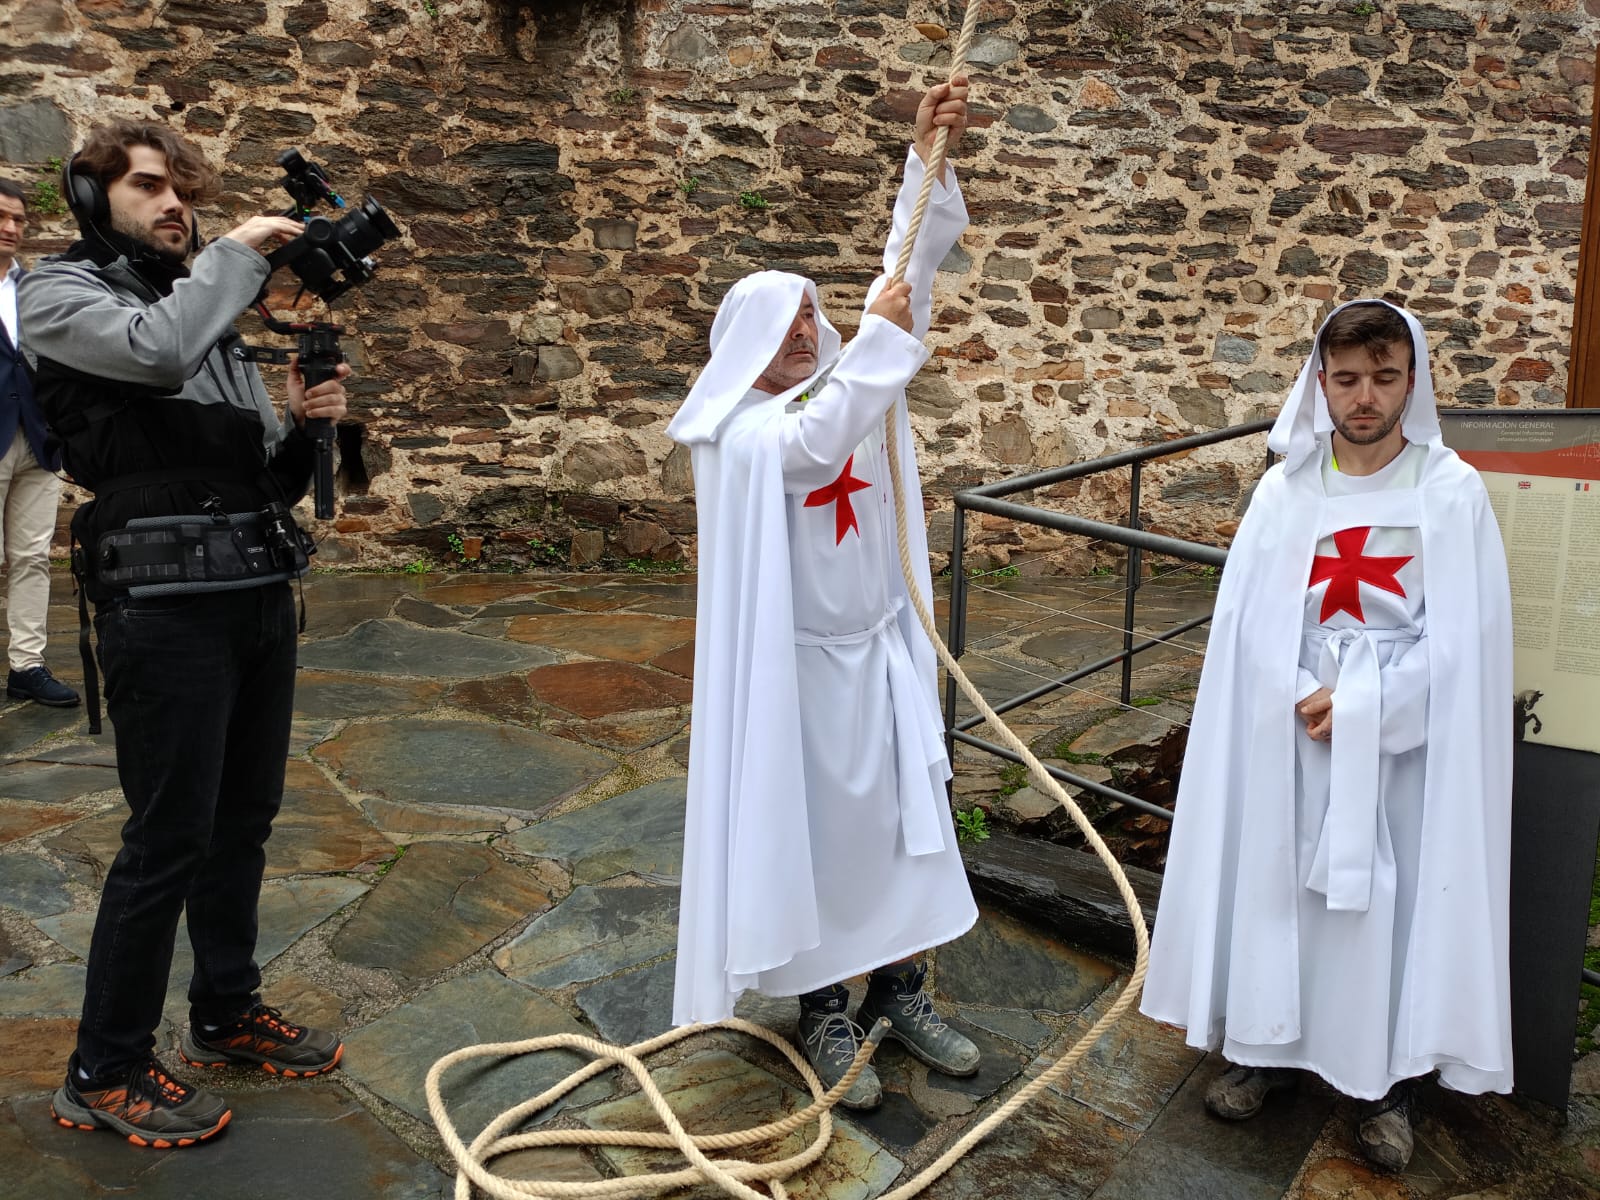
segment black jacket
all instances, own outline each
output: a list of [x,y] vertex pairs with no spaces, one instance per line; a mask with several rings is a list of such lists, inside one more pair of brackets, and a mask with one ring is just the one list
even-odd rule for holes
[[[39,411],[21,348],[13,341],[0,321],[0,455],[9,450],[13,439],[20,427],[37,462],[49,470],[59,469],[59,462],[47,447],[45,422]],[[19,320],[19,340],[23,337]],[[23,278],[28,273],[21,270]]]

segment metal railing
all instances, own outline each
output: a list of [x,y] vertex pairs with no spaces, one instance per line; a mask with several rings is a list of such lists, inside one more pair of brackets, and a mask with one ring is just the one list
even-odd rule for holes
[[[1223,567],[1228,553],[1220,548],[1149,532],[1142,527],[1140,511],[1143,466],[1153,460],[1265,432],[1271,428],[1272,420],[1259,420],[956,492],[950,565],[952,579],[947,644],[957,659],[965,650],[968,587],[964,566],[966,515],[971,510],[1128,547],[1125,577],[1123,649],[992,706],[1000,715],[1113,667],[1121,665],[1121,703],[1130,706],[1134,659],[1138,654],[1161,645],[1210,621],[1209,613],[1140,639],[1136,635],[1137,594],[1141,583],[1142,555],[1146,551],[1217,568]],[[1131,467],[1129,511],[1125,524],[1111,524],[1004,498],[1123,467]],[[1014,762],[1022,761],[1012,751],[969,732],[984,721],[980,715],[957,720],[957,687],[953,678],[947,678],[945,700],[947,749],[953,763],[957,742]],[[1127,807],[1170,821],[1172,812],[1121,790],[1058,767],[1045,767],[1055,779]]]

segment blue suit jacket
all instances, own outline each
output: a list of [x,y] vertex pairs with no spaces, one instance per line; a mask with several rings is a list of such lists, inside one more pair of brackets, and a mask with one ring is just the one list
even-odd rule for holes
[[37,461],[47,469],[56,470],[60,466],[57,456],[47,457],[45,421],[34,396],[31,380],[19,345],[14,344],[0,321],[0,456],[9,450],[17,430],[20,426]]

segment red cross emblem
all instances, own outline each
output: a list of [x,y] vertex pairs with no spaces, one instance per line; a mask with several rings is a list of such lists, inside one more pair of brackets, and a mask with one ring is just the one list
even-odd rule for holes
[[1338,556],[1315,555],[1308,587],[1328,580],[1319,619],[1325,622],[1340,610],[1348,612],[1358,621],[1365,621],[1360,601],[1359,586],[1362,582],[1403,597],[1407,595],[1396,577],[1398,572],[1413,556],[1364,556],[1362,551],[1372,527],[1356,527],[1333,534]]
[[804,507],[820,507],[831,503],[836,505],[836,545],[842,542],[846,532],[853,529],[860,536],[858,520],[850,498],[851,493],[869,488],[871,484],[852,475],[853,453],[841,473],[834,482],[809,494],[804,501]]

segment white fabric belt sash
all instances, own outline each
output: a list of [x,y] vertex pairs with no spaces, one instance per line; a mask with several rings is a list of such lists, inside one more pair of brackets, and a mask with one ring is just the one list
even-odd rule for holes
[[[943,758],[942,744],[926,745],[928,726],[918,718],[926,716],[928,708],[926,691],[902,638],[890,638],[886,656],[895,729],[898,790],[901,832],[908,857],[938,853],[944,850],[944,836],[936,805],[943,799],[929,783],[929,754],[935,762]],[[864,644],[889,629],[905,606],[905,598],[897,598],[888,612],[877,622],[865,630],[837,635],[824,635],[796,629],[794,637],[797,646],[842,647]]]
[[1307,641],[1321,642],[1315,674],[1320,681],[1334,680],[1329,802],[1306,886],[1326,896],[1328,910],[1364,912],[1369,908],[1377,834],[1382,697],[1379,645],[1416,644],[1419,635],[1407,630],[1351,628],[1307,631]]

